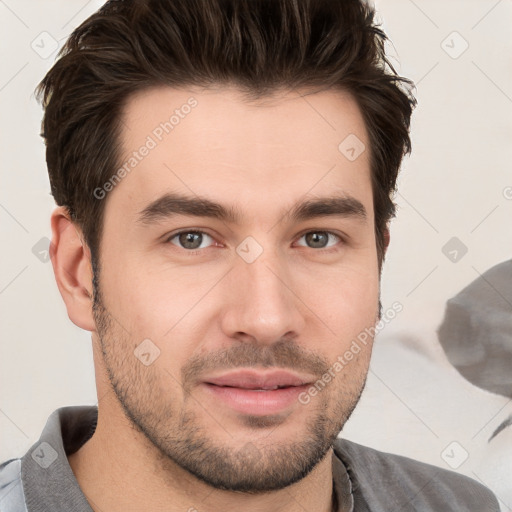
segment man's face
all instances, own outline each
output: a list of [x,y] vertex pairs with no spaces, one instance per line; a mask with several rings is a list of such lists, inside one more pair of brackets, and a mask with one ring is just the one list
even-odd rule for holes
[[[283,94],[260,105],[247,103],[234,88],[200,92],[161,88],[138,94],[127,103],[123,127],[123,165],[138,152],[121,181],[107,194],[101,249],[101,267],[95,317],[102,353],[101,364],[126,415],[150,442],[162,464],[177,465],[216,488],[257,493],[282,488],[303,478],[323,459],[357,403],[365,382],[371,350],[371,341],[341,365],[337,364],[360,332],[376,324],[378,310],[379,280],[368,150],[354,160],[351,148],[337,148],[350,134],[369,146],[364,123],[355,102],[345,93],[329,91],[301,97],[296,93]],[[261,375],[281,368],[299,376],[307,386],[270,391],[243,391],[210,383],[217,377],[243,368]],[[165,204],[140,213],[165,194],[178,194],[194,200],[207,199],[237,213],[238,219],[178,214],[169,215]],[[297,204],[332,197],[342,198],[328,210],[310,209],[308,215],[292,215]],[[108,417],[108,401],[100,402],[100,410]],[[174,113],[173,128],[161,127]],[[316,382],[317,393],[307,393]]]

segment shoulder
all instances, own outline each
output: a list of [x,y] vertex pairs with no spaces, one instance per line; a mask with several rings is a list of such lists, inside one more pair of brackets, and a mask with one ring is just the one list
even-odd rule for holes
[[21,459],[19,458],[8,460],[0,464],[0,496],[1,512],[27,512],[21,476]]
[[346,466],[352,481],[355,502],[360,501],[374,507],[367,507],[367,510],[381,509],[384,505],[386,509],[405,510],[468,512],[472,511],[499,512],[500,508],[497,499],[491,491],[476,481],[463,475],[405,457],[383,452],[342,439],[337,439],[334,445],[334,452]]
[[[87,505],[70,467],[66,462],[67,453],[72,453],[90,438],[96,426],[97,418],[97,406],[67,406],[55,410],[48,418],[40,438],[34,443],[22,457],[10,459],[0,463],[0,512],[27,512],[27,510],[42,510],[42,498],[45,502],[45,510],[57,510],[50,501],[55,495],[60,500],[68,499],[67,494],[71,495],[75,501],[80,500]],[[40,451],[44,448],[45,443],[52,453],[48,453],[50,459],[40,459],[48,461],[48,465],[42,465],[38,459]],[[41,468],[47,469],[51,463],[52,471],[40,472]],[[72,510],[67,505],[58,510]],[[58,463],[53,464],[56,459]]]

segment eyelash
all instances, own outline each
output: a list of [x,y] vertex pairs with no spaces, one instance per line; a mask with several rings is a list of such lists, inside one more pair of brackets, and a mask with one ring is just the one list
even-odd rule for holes
[[[170,243],[170,241],[182,234],[186,233],[203,234],[208,236],[213,239],[215,238],[208,233],[202,230],[198,229],[186,229],[174,233],[169,236],[165,239],[165,243]],[[297,240],[301,239],[301,238],[310,233],[325,233],[333,236],[340,240],[338,241],[345,242],[344,238],[338,234],[331,231],[319,229],[310,229],[300,234]],[[176,247],[185,251],[188,256],[191,256],[203,254],[205,249],[209,248],[190,250],[177,246]],[[327,249],[323,248],[317,249],[312,248],[315,252],[326,253],[331,253],[336,252],[340,250],[340,248],[336,246]]]

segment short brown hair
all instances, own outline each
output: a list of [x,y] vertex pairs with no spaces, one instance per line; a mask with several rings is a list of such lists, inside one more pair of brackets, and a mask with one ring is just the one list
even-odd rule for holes
[[150,87],[162,85],[177,87],[234,84],[254,98],[263,97],[277,90],[298,88],[339,89],[351,92],[360,109],[370,138],[370,159],[375,216],[375,228],[379,268],[383,261],[387,224],[395,213],[393,194],[402,157],[411,151],[409,132],[411,112],[417,103],[410,89],[411,81],[397,75],[385,53],[386,34],[374,23],[375,11],[361,0],[111,0],[74,30],[59,54],[59,58],[38,86],[36,92],[44,107],[42,134],[46,143],[46,157],[52,193],[58,205],[66,206],[73,220],[81,229],[92,256],[93,266],[98,263],[105,202],[97,199],[93,192],[112,176],[120,164],[121,119],[124,105],[132,94]]

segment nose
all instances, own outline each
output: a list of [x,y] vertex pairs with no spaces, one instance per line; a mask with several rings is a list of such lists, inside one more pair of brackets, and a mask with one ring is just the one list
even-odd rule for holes
[[228,305],[222,318],[222,327],[225,334],[229,337],[247,341],[255,341],[259,344],[272,344],[284,337],[293,338],[299,335],[303,330],[306,323],[304,312],[308,310],[304,305],[304,297],[301,297],[301,290],[294,289],[292,273],[283,258],[269,250],[265,250],[253,263],[248,263],[242,258],[236,258],[233,269],[230,273]]

